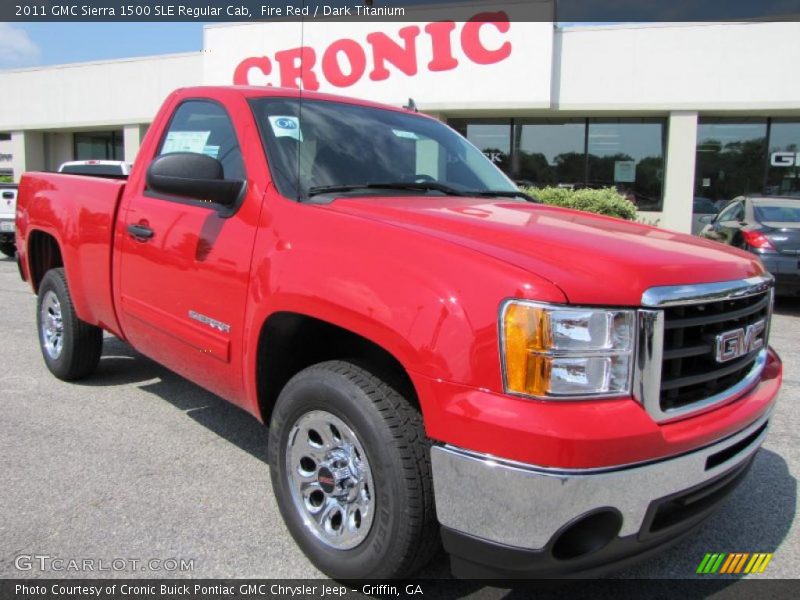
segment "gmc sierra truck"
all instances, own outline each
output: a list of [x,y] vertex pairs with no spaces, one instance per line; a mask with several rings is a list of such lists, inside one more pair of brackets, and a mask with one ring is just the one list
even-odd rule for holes
[[781,361],[768,345],[774,283],[755,256],[717,243],[625,221],[542,205],[522,193],[486,157],[445,124],[416,112],[333,96],[268,87],[201,87],[174,91],[153,121],[128,180],[29,172],[22,178],[16,225],[20,273],[38,296],[38,332],[44,361],[54,376],[67,381],[89,376],[99,364],[105,329],[147,356],[246,410],[269,427],[268,456],[275,497],[291,535],[318,569],[336,579],[412,576],[443,544],[455,575],[471,577],[538,577],[601,573],[670,545],[706,517],[744,478],[765,436],[782,375]]

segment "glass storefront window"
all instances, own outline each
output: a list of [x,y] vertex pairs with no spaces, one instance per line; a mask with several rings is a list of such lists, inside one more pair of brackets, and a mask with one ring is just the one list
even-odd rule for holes
[[571,119],[565,120],[545,119],[532,121],[515,121],[515,129],[516,151],[514,157],[514,176],[520,184],[540,187],[561,185],[573,187],[585,183],[585,136],[586,126],[585,119]]
[[664,122],[659,119],[590,119],[588,135],[588,174],[587,181],[590,187],[615,187],[637,205],[638,210],[661,210],[664,167]]
[[452,119],[447,123],[483,152],[486,157],[507,174],[511,174],[511,120],[496,120],[478,119],[462,120]]
[[764,179],[767,126],[767,119],[713,119],[705,118],[700,120],[698,127],[697,157],[695,183],[695,196],[712,199],[719,206],[736,197],[742,195],[762,192]]
[[765,193],[771,195],[781,195],[800,196],[800,120],[774,119],[770,123],[769,162]]
[[73,134],[74,148],[74,160],[124,160],[124,154],[123,135],[122,131],[93,131],[91,132],[77,132]]
[[572,118],[564,119],[528,118],[504,121],[475,119],[450,119],[449,124],[466,137],[519,185],[538,187],[552,186],[579,187],[615,187],[635,203],[640,210],[662,210],[664,164],[665,119],[631,118],[598,119]]

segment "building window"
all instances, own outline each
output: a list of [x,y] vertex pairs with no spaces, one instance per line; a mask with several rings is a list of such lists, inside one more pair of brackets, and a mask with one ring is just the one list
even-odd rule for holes
[[0,141],[7,141],[11,140],[11,134],[9,133],[0,133]]
[[767,179],[764,191],[769,195],[785,195],[800,196],[800,121],[784,119],[771,119],[770,126]]
[[590,187],[615,187],[641,210],[661,210],[664,167],[664,122],[658,119],[590,119],[588,133],[588,171],[587,182]]
[[767,119],[715,119],[705,118],[700,120],[698,127],[696,172],[695,181],[695,196],[711,199],[719,206],[737,196],[762,192],[764,181],[767,132]]
[[123,133],[120,129],[116,131],[105,131],[77,132],[73,134],[74,146],[74,154],[75,160],[124,160],[124,154]]
[[574,187],[585,183],[585,141],[586,124],[585,119],[545,119],[541,120],[515,120],[515,147],[513,175],[519,184],[539,187],[563,185]]
[[452,119],[448,123],[466,137],[518,184],[539,187],[554,185],[572,187],[615,187],[636,204],[639,210],[662,210],[664,166],[665,119],[621,118],[588,119],[575,118],[571,119],[518,119],[498,121]]
[[497,120],[481,119],[461,120],[453,119],[448,122],[457,131],[483,152],[486,157],[507,174],[511,174],[511,141],[512,127],[511,120]]

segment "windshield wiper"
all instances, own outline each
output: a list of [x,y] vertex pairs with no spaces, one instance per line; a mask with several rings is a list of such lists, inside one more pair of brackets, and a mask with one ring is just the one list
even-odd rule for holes
[[537,199],[521,191],[505,190],[460,190],[442,183],[441,182],[389,182],[320,186],[315,186],[308,189],[308,198],[323,194],[375,189],[437,191],[447,195],[454,196],[495,197],[522,198],[529,202],[538,203]]
[[375,189],[434,191],[438,191],[451,196],[464,196],[468,194],[442,183],[434,182],[387,182],[383,183],[371,183],[323,186],[316,186],[309,188],[307,196],[310,197],[323,194]]
[[534,197],[522,191],[500,190],[479,190],[477,191],[472,191],[467,193],[467,195],[472,195],[484,197],[497,197],[518,198],[522,198],[529,202],[537,203],[541,202]]

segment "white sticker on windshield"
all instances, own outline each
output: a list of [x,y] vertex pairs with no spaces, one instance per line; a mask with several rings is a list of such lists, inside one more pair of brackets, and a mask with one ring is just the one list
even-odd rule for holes
[[269,119],[273,132],[276,137],[290,137],[302,142],[303,138],[298,118],[291,116],[270,116]]
[[202,154],[211,131],[170,131],[168,133],[161,152],[163,154],[179,152],[186,152]]
[[206,155],[216,159],[218,157],[220,146],[218,145],[207,145],[203,147],[202,153]]
[[395,136],[406,139],[417,140],[421,139],[416,133],[409,131],[391,129]]

